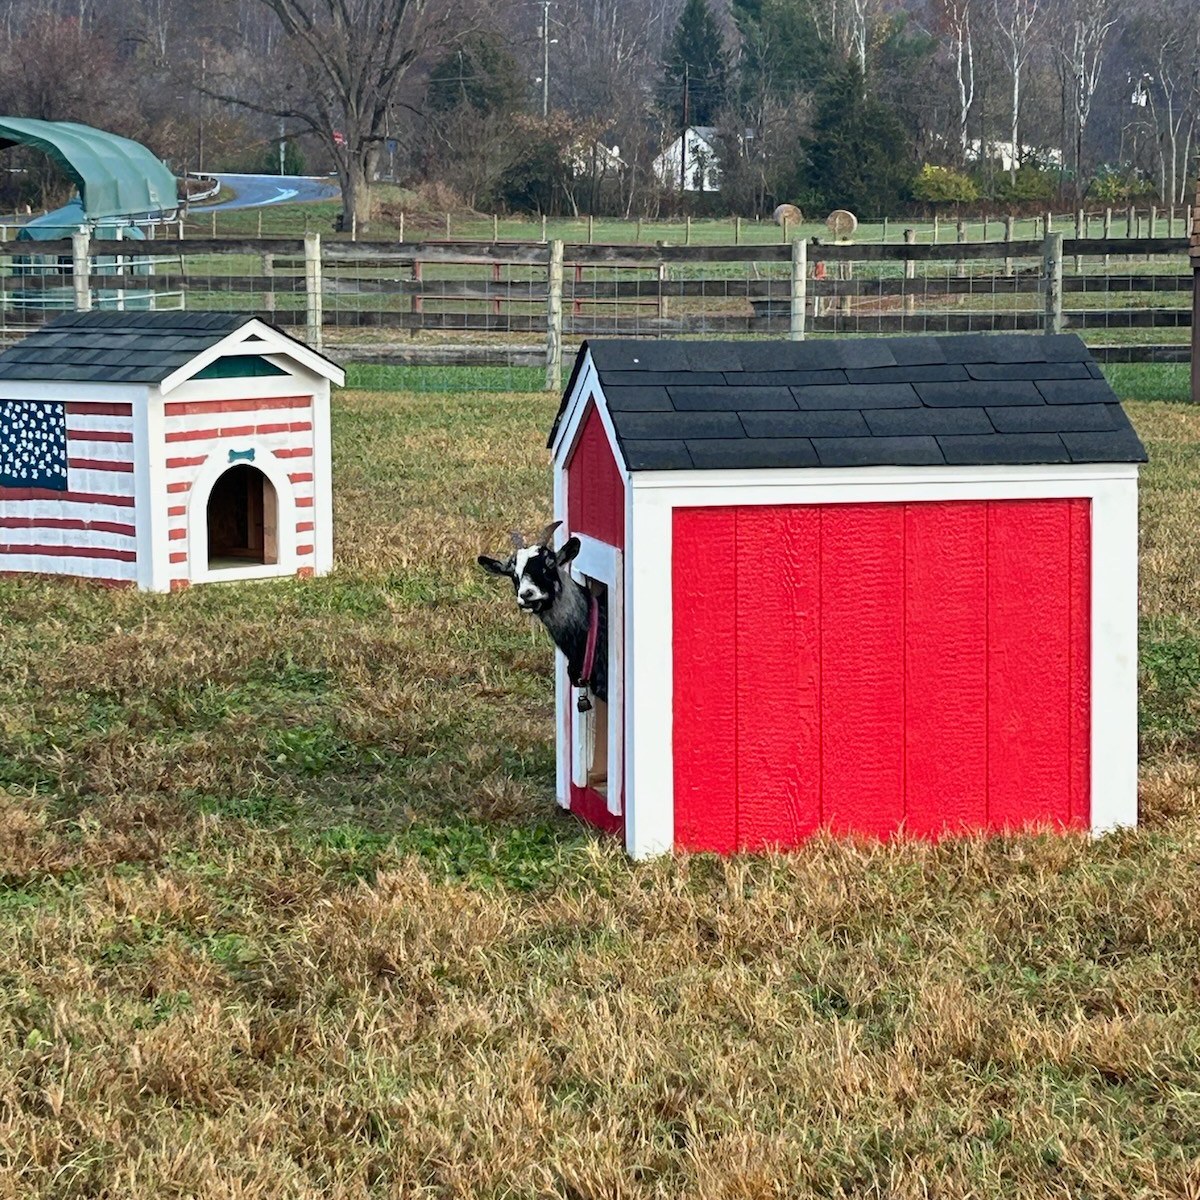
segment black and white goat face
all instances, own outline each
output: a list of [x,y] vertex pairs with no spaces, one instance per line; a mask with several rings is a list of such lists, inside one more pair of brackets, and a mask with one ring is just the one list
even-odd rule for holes
[[579,552],[580,544],[577,538],[571,537],[557,551],[552,548],[551,540],[559,522],[545,528],[536,545],[527,546],[520,534],[513,533],[514,550],[506,561],[480,554],[477,560],[480,566],[490,573],[510,578],[514,586],[518,608],[534,614],[543,614],[552,608],[563,592],[565,568]]

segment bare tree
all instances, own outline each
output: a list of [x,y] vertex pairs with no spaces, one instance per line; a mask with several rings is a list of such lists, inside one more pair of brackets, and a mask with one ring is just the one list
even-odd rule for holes
[[1072,113],[1074,121],[1076,193],[1080,193],[1083,186],[1083,140],[1104,62],[1106,40],[1118,19],[1117,0],[1071,0],[1066,14],[1060,51],[1072,89]]
[[949,36],[950,55],[954,62],[958,101],[958,137],[960,161],[965,162],[968,154],[968,120],[975,96],[975,54],[971,28],[972,0],[939,0],[940,15]]
[[1200,105],[1200,12],[1190,0],[1161,0],[1141,17],[1134,32],[1141,49],[1141,61],[1152,69],[1143,72],[1137,93],[1144,96],[1153,122],[1157,151],[1160,195],[1171,202],[1186,201],[1190,182],[1188,170],[1197,123],[1197,110]]
[[869,23],[875,0],[818,0],[811,10],[821,37],[846,58],[854,61],[862,75],[866,74]]
[[344,225],[367,228],[370,214],[370,187],[395,111],[405,106],[399,90],[409,72],[429,54],[444,49],[477,27],[470,19],[468,5],[444,0],[257,0],[277,16],[286,44],[289,65],[280,94],[252,96],[237,94],[222,96],[260,112],[280,117],[312,132],[326,147],[334,163],[342,189]]
[[999,31],[1011,83],[1009,116],[1010,120],[1011,154],[1009,171],[1010,181],[1015,182],[1017,167],[1022,154],[1019,130],[1022,74],[1031,52],[1031,33],[1037,22],[1042,0],[993,0],[993,11]]

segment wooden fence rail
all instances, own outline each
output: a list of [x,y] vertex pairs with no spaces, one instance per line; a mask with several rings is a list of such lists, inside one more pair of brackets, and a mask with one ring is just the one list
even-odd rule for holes
[[[1186,238],[1067,237],[1053,231],[1043,240],[918,243],[826,243],[819,241],[721,245],[609,245],[590,243],[323,241],[319,238],[178,238],[139,242],[0,242],[0,321],[11,334],[69,308],[173,308],[244,312],[300,331],[314,346],[328,340],[340,358],[367,363],[545,364],[548,387],[560,378],[564,339],[597,336],[789,336],[1077,329],[1110,361],[1184,361],[1185,343],[1133,344],[1142,330],[1182,330],[1193,323],[1194,278]],[[480,344],[446,346],[445,339],[452,334],[487,338]],[[378,330],[391,330],[402,341],[380,345]],[[496,335],[516,337],[521,344],[496,344]]]

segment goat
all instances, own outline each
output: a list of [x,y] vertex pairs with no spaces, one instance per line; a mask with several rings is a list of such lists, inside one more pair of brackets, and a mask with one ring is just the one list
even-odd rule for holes
[[607,614],[603,596],[597,599],[598,627],[591,678],[583,679],[593,596],[573,579],[566,567],[580,552],[580,539],[571,536],[556,552],[552,546],[552,538],[561,521],[545,527],[535,546],[527,546],[521,534],[512,533],[513,553],[506,561],[483,555],[478,556],[478,564],[491,574],[510,578],[514,585],[518,608],[538,617],[567,661],[569,678],[575,687],[589,690],[601,701],[607,703]]

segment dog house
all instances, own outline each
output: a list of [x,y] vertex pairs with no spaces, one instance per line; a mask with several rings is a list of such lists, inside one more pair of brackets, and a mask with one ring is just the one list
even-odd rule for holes
[[1100,831],[1136,823],[1137,467],[1146,454],[1115,396],[1077,336],[966,336],[766,343],[593,341],[582,346],[551,435],[556,515],[583,546],[572,569],[608,598],[610,702],[579,714],[560,655],[557,680],[557,800],[585,820],[619,833],[635,857],[677,848],[721,852],[796,844],[819,829],[881,837],[1044,826]]
[[269,324],[243,315],[177,312],[88,312],[63,315],[0,355],[0,573],[47,572],[162,592],[200,582],[328,573],[332,566],[332,502],[329,415],[330,384],[344,382],[341,368]]

